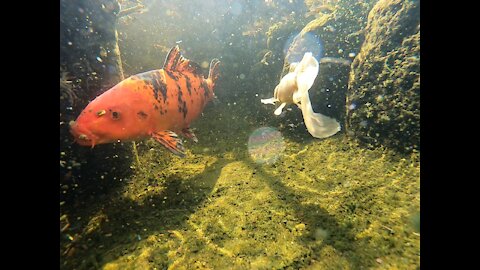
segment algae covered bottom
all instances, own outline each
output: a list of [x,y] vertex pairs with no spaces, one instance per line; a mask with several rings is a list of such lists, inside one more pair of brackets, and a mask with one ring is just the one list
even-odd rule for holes
[[[286,269],[416,269],[420,261],[419,246],[419,155],[401,156],[384,149],[368,150],[360,147],[342,134],[326,140],[305,139],[289,129],[281,130],[286,149],[274,164],[256,163],[249,155],[247,141],[258,125],[252,125],[251,116],[236,119],[235,115],[245,114],[241,108],[220,105],[208,108],[204,116],[196,124],[198,144],[188,143],[186,158],[182,159],[171,155],[152,141],[146,141],[138,146],[140,165],[134,165],[134,173],[124,184],[90,205],[80,218],[90,230],[83,230],[80,234],[81,238],[69,256],[62,257],[61,267],[65,269]],[[228,128],[232,118],[236,121],[235,128]]]

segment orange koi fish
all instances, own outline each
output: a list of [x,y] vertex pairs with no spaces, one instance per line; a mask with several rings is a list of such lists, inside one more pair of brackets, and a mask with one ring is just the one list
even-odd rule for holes
[[70,131],[77,143],[84,146],[92,146],[119,141],[126,141],[139,140],[151,137],[175,154],[181,157],[185,155],[182,140],[178,137],[178,133],[196,142],[197,138],[190,128],[190,123],[199,117],[207,103],[215,97],[214,92],[215,83],[219,75],[218,68],[220,61],[216,59],[211,60],[208,78],[204,78],[199,65],[183,57],[180,53],[179,47],[175,46],[171,49],[166,58],[163,68],[134,75],[122,81],[90,102],[75,121],[70,122]]

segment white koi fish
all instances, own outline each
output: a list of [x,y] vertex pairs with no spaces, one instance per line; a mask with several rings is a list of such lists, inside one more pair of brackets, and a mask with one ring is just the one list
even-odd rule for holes
[[316,138],[324,138],[332,136],[341,130],[340,124],[333,118],[314,112],[310,100],[308,91],[312,86],[319,71],[319,63],[313,56],[311,52],[306,52],[299,63],[292,63],[290,66],[289,73],[284,76],[274,90],[274,98],[264,99],[260,100],[264,104],[271,104],[275,105],[276,102],[281,102],[280,106],[274,111],[274,115],[280,115],[284,107],[288,104],[295,104],[301,109],[306,127],[310,134]]

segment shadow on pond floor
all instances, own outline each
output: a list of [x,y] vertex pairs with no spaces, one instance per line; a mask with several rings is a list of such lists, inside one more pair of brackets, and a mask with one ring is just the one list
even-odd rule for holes
[[[150,196],[142,201],[136,201],[126,197],[118,198],[107,198],[98,202],[102,208],[93,215],[83,232],[82,240],[76,243],[77,252],[72,258],[83,260],[95,253],[98,258],[88,260],[82,264],[86,263],[95,266],[101,261],[108,261],[109,254],[117,256],[125,251],[115,252],[117,246],[122,249],[130,250],[135,248],[135,243],[147,237],[152,234],[163,233],[185,227],[185,221],[205,199],[214,187],[219,174],[226,161],[219,160],[205,168],[205,174],[191,177],[186,179],[173,175],[164,180],[151,178],[148,181],[150,187],[157,188],[162,191]],[[68,258],[62,258],[68,262]],[[87,269],[89,266],[84,265]]]
[[[133,269],[167,268],[177,266],[222,269],[231,267],[252,268],[263,266],[270,268],[330,267],[347,268],[372,267],[379,256],[392,256],[392,266],[399,265],[406,251],[412,264],[420,259],[415,256],[418,240],[404,239],[393,242],[383,233],[370,236],[370,220],[382,219],[382,214],[416,207],[416,201],[411,198],[417,194],[417,167],[388,161],[380,151],[363,150],[352,144],[346,144],[344,136],[337,136],[324,140],[295,140],[286,133],[287,148],[283,157],[274,165],[257,164],[249,157],[246,144],[251,126],[245,125],[242,129],[228,130],[228,118],[206,119],[199,122],[199,144],[187,144],[188,158],[180,159],[166,155],[163,149],[150,150],[151,142],[145,143],[140,147],[140,157],[145,167],[108,197],[98,201],[97,212],[88,218],[91,231],[77,244],[78,252],[72,256],[63,256],[62,269]],[[400,194],[396,203],[377,195],[389,188]],[[399,179],[410,185],[404,187],[391,184]],[[227,129],[214,131],[207,126],[219,126]],[[408,249],[402,246],[406,240],[410,241]],[[401,238],[402,230],[395,235]],[[382,199],[390,204],[382,205]],[[359,232],[367,236],[359,238]]]
[[279,178],[272,175],[265,171],[262,167],[255,163],[250,159],[244,160],[250,167],[255,169],[258,174],[262,178],[284,203],[289,205],[297,219],[299,224],[303,224],[309,227],[308,233],[304,234],[297,238],[297,242],[311,250],[305,256],[287,265],[287,267],[292,267],[296,268],[310,264],[312,260],[322,260],[318,256],[319,251],[326,245],[330,245],[347,259],[350,266],[354,266],[361,265],[367,268],[371,266],[373,261],[359,261],[353,256],[348,255],[359,251],[368,253],[373,251],[374,247],[356,241],[354,233],[351,231],[352,227],[347,224],[342,224],[338,222],[336,217],[332,215],[326,210],[318,205],[302,202],[302,196],[283,183]]

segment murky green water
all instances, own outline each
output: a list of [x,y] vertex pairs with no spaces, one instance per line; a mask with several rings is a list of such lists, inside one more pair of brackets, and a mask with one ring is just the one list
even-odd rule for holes
[[[60,190],[60,269],[420,269],[420,175],[419,128],[419,2],[394,0],[386,1],[173,1],[60,1],[61,9]],[[89,101],[131,75],[162,67],[168,51],[177,44],[184,56],[198,64],[206,77],[211,58],[221,59],[220,76],[215,87],[216,101],[208,104],[199,118],[191,125],[198,139],[197,143],[184,138],[185,158],[179,158],[153,139],[101,144],[91,148],[74,144],[67,124],[76,118]],[[312,136],[305,125],[301,107],[291,103],[279,116],[272,114],[277,106],[262,104],[260,100],[272,97],[281,78],[289,72],[290,63],[299,61],[306,51],[312,52],[319,64],[318,74],[309,92],[313,110],[336,120],[342,128],[335,135],[320,139]]]

